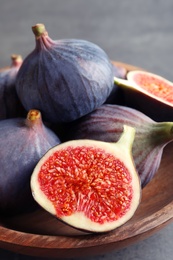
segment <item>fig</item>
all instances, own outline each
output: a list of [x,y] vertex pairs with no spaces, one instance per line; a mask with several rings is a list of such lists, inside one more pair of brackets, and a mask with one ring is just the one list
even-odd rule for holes
[[26,118],[19,118],[5,119],[0,121],[0,191],[0,210],[2,214],[7,215],[13,215],[28,211],[35,209],[36,204],[32,197],[30,187],[30,177],[33,170],[35,166],[39,160],[51,147],[60,143],[59,138],[48,128],[44,125],[42,120],[40,111],[34,110],[30,110],[28,113]]
[[132,152],[137,170],[141,180],[141,185],[143,189],[153,178],[157,172],[160,165],[164,147],[173,140],[173,122],[157,122],[152,119],[141,112],[135,109],[125,106],[105,104],[98,108],[96,110],[80,119],[75,122],[68,127],[70,130],[68,134],[64,134],[64,140],[79,139],[91,139],[103,141],[108,142],[117,141],[123,131],[123,125],[125,124],[135,128],[136,130],[135,138],[132,150]]
[[37,203],[47,211],[65,223],[77,229],[89,232],[105,232],[110,231],[120,226],[129,220],[134,214],[140,202],[141,194],[141,187],[139,177],[134,164],[131,151],[135,133],[135,129],[124,125],[124,131],[117,143],[110,143],[92,140],[74,140],[62,143],[50,149],[40,160],[36,166],[31,176],[31,188],[33,196]]
[[23,115],[24,111],[24,109],[17,95],[15,87],[15,82],[18,71],[23,61],[21,55],[15,54],[11,56],[11,66],[0,69],[0,102],[1,106],[0,111],[0,119],[4,119],[17,117]]
[[125,104],[140,111],[144,113],[156,121],[173,121],[173,83],[165,78],[158,75],[145,71],[139,70],[135,70],[127,73],[127,79],[121,79],[115,76],[114,79],[115,85],[120,87],[123,89],[125,98]]
[[33,107],[40,110],[44,119],[53,123],[68,122],[72,121],[92,111],[96,108],[103,104],[109,95],[114,85],[114,68],[105,51],[95,44],[85,40],[75,39],[71,39],[53,40],[49,37],[45,27],[43,24],[37,24],[31,28],[35,34],[36,44],[35,49],[25,58],[17,77],[16,89],[19,97],[23,105],[27,111]]

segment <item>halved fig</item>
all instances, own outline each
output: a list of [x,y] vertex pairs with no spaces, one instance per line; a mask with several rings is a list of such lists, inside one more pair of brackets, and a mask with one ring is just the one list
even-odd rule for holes
[[131,151],[136,129],[128,126],[124,126],[124,131],[117,143],[109,143],[92,140],[76,140],[66,142],[52,148],[45,154],[35,167],[31,177],[31,188],[33,196],[37,203],[46,210],[67,224],[81,230],[92,232],[106,232],[114,229],[120,226],[129,220],[134,214],[140,202],[141,192],[141,187],[139,177],[134,164]]
[[118,85],[123,88],[125,96],[126,105],[137,109],[149,116],[153,119],[157,121],[173,121],[173,83],[165,78],[158,75],[145,71],[139,70],[135,70],[127,73],[127,80],[114,77],[114,81],[116,85]]

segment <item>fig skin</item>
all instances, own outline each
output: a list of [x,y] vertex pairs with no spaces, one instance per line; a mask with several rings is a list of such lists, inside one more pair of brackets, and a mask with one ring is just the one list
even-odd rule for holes
[[27,115],[27,118],[16,118],[1,120],[0,123],[0,170],[1,168],[0,177],[0,208],[1,214],[12,216],[13,215],[34,210],[36,205],[32,197],[30,187],[30,177],[33,170],[39,159],[52,147],[60,143],[59,138],[48,128],[43,124],[41,117],[41,113],[36,110],[30,110]]
[[127,73],[126,79],[121,79],[115,76],[114,78],[114,82],[117,88],[118,87],[123,92],[124,98],[124,105],[131,107],[140,111],[148,116],[154,120],[159,122],[166,121],[173,121],[173,103],[171,102],[167,102],[164,98],[160,98],[153,94],[143,89],[135,80],[135,76],[139,75],[137,74],[142,74],[144,77],[150,75],[156,79],[160,80],[164,83],[170,85],[170,88],[173,88],[173,83],[162,77],[156,74],[151,73],[147,71],[138,70],[134,70]]
[[36,42],[36,47],[24,60],[17,77],[16,89],[19,97],[23,105],[27,111],[33,107],[41,111],[44,120],[54,123],[70,122],[92,111],[104,103],[109,95],[114,85],[114,75],[115,71],[112,64],[104,50],[95,44],[85,40],[77,39],[72,39],[52,40],[49,36],[43,24],[37,24],[31,28],[35,34]]
[[34,198],[40,206],[63,222],[77,229],[89,232],[97,233],[110,231],[126,223],[135,213],[139,205],[141,198],[141,188],[139,176],[136,170],[131,152],[135,134],[135,129],[128,126],[124,126],[124,131],[117,143],[109,143],[92,140],[75,140],[63,143],[50,149],[41,159],[36,166],[31,177],[31,189]]
[[26,113],[18,97],[16,92],[15,85],[16,78],[18,71],[20,68],[23,61],[21,55],[16,54],[12,54],[14,55],[11,55],[11,66],[9,67],[1,68],[0,71],[0,102],[1,106],[0,111],[0,120],[4,119],[13,118],[17,117],[22,116]]
[[173,141],[173,122],[157,122],[152,119],[141,112],[135,109],[128,107],[117,105],[105,104],[95,110],[91,113],[74,122],[70,125],[68,125],[67,130],[64,130],[64,135],[62,139],[63,141],[79,139],[90,139],[103,141],[108,142],[113,142],[113,140],[118,140],[123,130],[123,125],[125,124],[133,127],[136,129],[136,133],[132,151],[136,167],[138,171],[141,181],[142,188],[144,188],[153,178],[157,172],[158,168],[159,168],[164,148],[169,142]]

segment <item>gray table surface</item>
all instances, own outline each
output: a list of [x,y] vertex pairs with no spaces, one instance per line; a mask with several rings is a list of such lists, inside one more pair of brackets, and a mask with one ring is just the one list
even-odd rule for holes
[[[8,66],[10,62],[10,55],[14,53],[18,53],[25,57],[35,46],[34,38],[30,27],[37,23],[44,23],[52,39],[71,38],[79,38],[88,40],[97,44],[105,50],[111,59],[117,60],[139,66],[165,77],[173,82],[173,0],[151,0],[130,0],[106,0],[62,0],[12,0],[0,0],[0,67]],[[135,244],[119,251],[81,259],[90,260],[112,259],[121,260],[139,259],[142,260],[161,260],[165,259],[169,260],[173,260],[173,223],[169,225],[149,238]],[[25,256],[0,249],[0,259],[27,260],[44,259],[42,258]]]

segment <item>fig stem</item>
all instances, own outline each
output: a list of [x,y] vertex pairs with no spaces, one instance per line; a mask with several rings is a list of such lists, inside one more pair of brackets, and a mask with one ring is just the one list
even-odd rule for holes
[[21,55],[16,54],[12,54],[11,57],[12,64],[11,65],[12,67],[19,66],[22,64],[23,60]]
[[122,86],[134,88],[133,84],[129,82],[129,81],[125,79],[121,79],[117,77],[114,76],[114,83],[120,86]]
[[130,126],[124,125],[124,129],[122,134],[120,138],[117,143],[117,144],[125,146],[129,150],[131,151],[132,149],[133,144],[135,136],[135,132],[136,132],[135,128]]
[[39,110],[33,109],[31,111],[30,109],[27,115],[26,122],[27,127],[28,126],[31,127],[36,124],[38,125],[38,124],[42,125],[42,119],[41,112]]
[[44,24],[39,23],[37,24],[33,26],[32,25],[32,30],[34,34],[36,37],[37,38],[38,38],[44,34],[45,33],[47,33],[46,29],[44,25]]
[[157,139],[159,144],[163,139],[163,143],[171,141],[173,141],[173,122],[158,122],[155,129],[156,130],[155,133],[155,142]]

